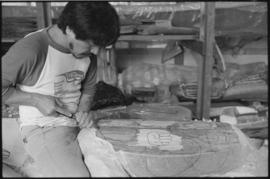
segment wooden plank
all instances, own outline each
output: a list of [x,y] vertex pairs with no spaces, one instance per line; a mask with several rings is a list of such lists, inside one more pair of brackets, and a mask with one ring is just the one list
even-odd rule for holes
[[177,65],[184,65],[184,53],[182,53],[180,54],[176,56],[175,55],[175,59],[174,63]]
[[203,6],[202,7],[202,24],[200,36],[200,39],[203,40],[204,45],[203,46],[203,60],[199,62],[198,71],[199,69],[198,78],[198,86],[197,111],[197,115],[198,119],[209,119],[209,112],[211,103],[211,99],[212,73],[212,68],[214,60],[213,59],[213,53],[214,41],[215,33],[214,29],[215,23],[214,24],[215,18],[215,2],[205,2]]
[[220,72],[225,72],[226,68],[225,59],[224,61],[223,54],[222,55],[221,51],[216,42],[214,42],[214,55],[217,60],[217,64]]
[[117,72],[115,58],[115,52],[113,47],[109,48],[103,49],[101,49],[98,56],[97,55],[98,61],[98,68],[97,77],[97,81],[104,81],[104,82],[115,86],[117,83]]
[[3,43],[14,43],[21,38],[2,38],[1,41]]
[[121,35],[118,40],[119,41],[156,41],[173,40],[193,40],[198,38],[198,36],[196,35]]
[[180,65],[183,64],[183,56],[180,55],[183,54],[183,48],[180,48],[182,47],[178,45],[177,41],[171,40],[169,42],[168,40],[165,48],[162,52],[161,63],[163,64],[167,61],[173,59],[174,59],[175,64],[176,64]]
[[206,15],[205,8],[205,3],[203,2],[201,2],[200,5],[201,6],[200,11],[201,18],[200,21],[200,27],[199,40],[203,42],[204,42],[205,36],[205,22],[206,24],[205,19],[206,18],[205,15]]
[[49,2],[37,2],[37,19],[38,29],[40,29],[51,25],[52,24],[51,17],[51,7]]
[[111,74],[110,75],[115,77],[111,80],[113,80],[111,83],[112,85],[117,86],[118,82],[117,74],[116,59],[115,49],[114,45],[111,46],[113,47],[109,49],[109,61],[111,70]]

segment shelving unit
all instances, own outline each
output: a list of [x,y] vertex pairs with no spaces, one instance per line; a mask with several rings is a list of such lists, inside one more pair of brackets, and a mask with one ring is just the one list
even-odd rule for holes
[[1,41],[3,43],[14,43],[21,38],[2,38]]
[[213,57],[215,38],[215,4],[216,3],[212,2],[201,3],[201,16],[202,14],[200,33],[200,39],[203,43],[203,61],[199,62],[198,67],[199,72],[198,81],[198,85],[197,106],[196,110],[198,119],[209,119],[209,113],[211,105],[211,99],[212,77],[212,69],[214,61]]
[[[198,91],[196,107],[196,112],[197,118],[201,120],[204,119],[209,119],[209,114],[211,103],[211,96],[210,98],[211,93],[212,77],[213,55],[215,40],[214,22],[215,20],[215,2],[202,2],[201,5],[201,26],[199,35],[122,35],[117,41],[168,41],[195,40],[199,40],[203,42],[203,61],[197,65],[199,70],[198,77]],[[181,63],[181,59],[178,59],[178,63]]]

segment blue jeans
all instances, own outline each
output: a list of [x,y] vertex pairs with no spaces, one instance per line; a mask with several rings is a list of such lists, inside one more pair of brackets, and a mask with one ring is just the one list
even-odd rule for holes
[[84,163],[82,154],[77,140],[77,136],[79,132],[79,128],[75,127],[65,127],[67,126],[52,127],[26,126],[22,128],[21,132],[26,149],[33,158],[37,167],[43,177],[90,177],[90,174],[85,164]]

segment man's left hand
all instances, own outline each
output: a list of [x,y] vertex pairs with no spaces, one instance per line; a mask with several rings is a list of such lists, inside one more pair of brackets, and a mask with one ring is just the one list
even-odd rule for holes
[[80,111],[76,113],[75,112],[75,117],[78,123],[80,128],[87,128],[92,127],[94,118],[95,118],[95,114],[92,112],[86,112]]

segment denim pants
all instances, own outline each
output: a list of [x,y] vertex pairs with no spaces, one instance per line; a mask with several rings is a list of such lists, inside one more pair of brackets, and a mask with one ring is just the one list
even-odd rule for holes
[[84,163],[82,154],[77,140],[77,136],[79,132],[79,128],[75,127],[60,126],[56,127],[46,127],[30,126],[22,127],[21,132],[25,146],[25,148],[34,160],[37,167],[43,177],[90,177],[90,174],[85,164]]

